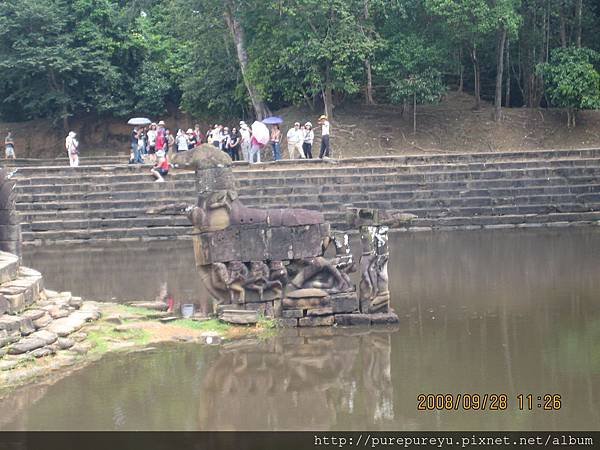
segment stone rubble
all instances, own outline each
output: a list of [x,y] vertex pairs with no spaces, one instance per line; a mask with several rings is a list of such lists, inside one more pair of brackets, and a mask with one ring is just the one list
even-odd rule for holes
[[[39,274],[33,270],[21,267],[19,273],[23,278],[9,281],[11,290],[17,286],[29,292],[22,302],[1,302],[4,296],[0,297],[0,367],[0,371],[10,370],[18,366],[20,356],[40,358],[67,350],[77,354],[87,353],[91,348],[91,344],[83,342],[88,334],[79,331],[85,324],[99,319],[101,315],[99,305],[94,302],[85,302],[79,297],[75,297],[69,292],[58,292],[46,289],[38,290],[31,288],[31,285],[42,286],[41,279],[36,278]],[[20,305],[18,311],[13,307]],[[6,282],[0,289],[6,286]],[[28,288],[27,279],[30,283]]]

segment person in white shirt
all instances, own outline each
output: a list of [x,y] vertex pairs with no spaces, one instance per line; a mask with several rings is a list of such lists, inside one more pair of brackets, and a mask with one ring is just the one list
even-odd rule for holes
[[304,152],[302,148],[302,144],[304,140],[304,136],[303,132],[300,128],[300,122],[295,122],[294,127],[289,129],[286,136],[287,138],[287,144],[289,156],[290,159],[296,159],[294,158],[296,151],[297,151],[301,158],[305,158]]
[[330,124],[326,115],[321,115],[319,118],[319,123],[321,126],[322,135],[320,151],[319,158],[323,159],[324,156],[329,157],[330,155]]
[[307,122],[304,126],[304,135],[302,147],[306,158],[308,159],[312,159],[312,147],[314,139],[314,133],[312,129],[312,125],[311,122]]
[[247,124],[242,120],[239,125],[240,125],[241,146],[242,152],[242,156],[244,161],[250,161],[251,141],[251,133],[250,129]]
[[176,138],[177,152],[187,151],[188,149],[188,140],[186,135],[181,128],[180,130],[179,128]]
[[65,140],[65,145],[67,152],[69,156],[70,166],[73,167],[77,167],[79,164],[79,160],[78,156],[79,152],[79,143],[76,137],[76,133],[71,130]]

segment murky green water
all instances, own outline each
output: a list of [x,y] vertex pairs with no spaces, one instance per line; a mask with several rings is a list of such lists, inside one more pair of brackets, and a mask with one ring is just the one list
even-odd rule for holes
[[[587,228],[535,231],[461,232],[393,235],[390,276],[394,306],[402,319],[398,329],[340,329],[284,330],[272,339],[235,341],[221,346],[173,345],[138,354],[111,356],[49,387],[31,386],[0,403],[0,429],[61,430],[302,430],[306,429],[485,430],[600,429],[600,230]],[[193,273],[193,254],[186,243],[153,247],[154,252],[110,248],[102,252],[69,251],[59,258],[51,251],[27,250],[26,263],[44,272],[50,286],[100,298],[108,293],[117,298],[154,297],[162,279],[147,272],[163,267],[170,289],[190,298],[200,295],[188,285],[197,281]],[[419,393],[507,393],[509,407],[504,411],[418,411],[416,398]],[[561,411],[545,411],[537,408],[537,395],[561,394]],[[520,393],[534,395],[534,411],[519,411],[516,396]],[[74,269],[65,275],[64,264]]]

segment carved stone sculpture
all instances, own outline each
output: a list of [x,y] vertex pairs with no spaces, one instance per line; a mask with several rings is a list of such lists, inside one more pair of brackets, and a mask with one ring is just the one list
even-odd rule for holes
[[[153,209],[155,213],[178,211],[185,213],[193,224],[193,239],[196,265],[201,277],[217,304],[217,312],[223,312],[222,318],[237,316],[236,311],[244,310],[256,319],[261,314],[277,317],[283,326],[303,326],[390,323],[398,319],[393,313],[382,318],[380,313],[389,313],[389,296],[387,278],[387,227],[378,222],[381,215],[390,221],[390,216],[370,210],[356,210],[353,221],[360,225],[363,235],[363,254],[360,261],[361,279],[358,294],[350,276],[356,269],[347,233],[331,232],[321,212],[304,209],[260,209],[246,207],[239,199],[229,157],[212,146],[204,145],[192,151],[174,155],[172,161],[177,167],[196,170],[197,205],[169,205]],[[335,256],[327,249],[334,243]]]
[[388,238],[387,234],[389,230],[387,226],[366,225],[361,227],[361,241],[363,250],[360,260],[360,270],[361,280],[359,286],[359,295],[361,306],[361,312],[370,313],[388,312],[389,306],[389,295],[387,265],[389,258],[388,246],[387,242]]

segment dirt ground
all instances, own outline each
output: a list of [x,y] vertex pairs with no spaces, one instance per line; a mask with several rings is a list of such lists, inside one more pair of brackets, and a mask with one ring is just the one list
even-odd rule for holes
[[[569,129],[566,125],[566,114],[560,110],[516,108],[503,108],[503,121],[496,123],[492,120],[492,105],[483,102],[480,110],[473,110],[473,96],[451,92],[447,94],[441,103],[434,105],[417,106],[417,133],[413,135],[411,111],[403,115],[401,106],[382,105],[368,106],[357,104],[345,104],[335,109],[331,140],[334,158],[357,156],[454,152],[489,152],[510,150],[600,147],[600,111],[584,111],[579,113],[577,128]],[[80,133],[82,156],[95,155],[128,154],[129,126],[119,119],[102,120],[90,117],[72,120],[72,128]],[[0,135],[4,136],[8,129],[12,130],[15,137],[17,157],[50,157],[63,156],[64,134],[61,127],[54,126],[47,119],[22,123],[0,123]],[[274,113],[283,117],[285,121],[282,127],[283,135],[295,120],[302,122],[311,121],[315,126],[320,112],[290,107]],[[183,114],[164,118],[170,128],[187,128],[193,125],[194,120]],[[319,134],[317,130],[315,144],[318,155]],[[203,130],[209,127],[208,123],[199,121]],[[232,119],[228,125],[233,125],[238,121]]]

